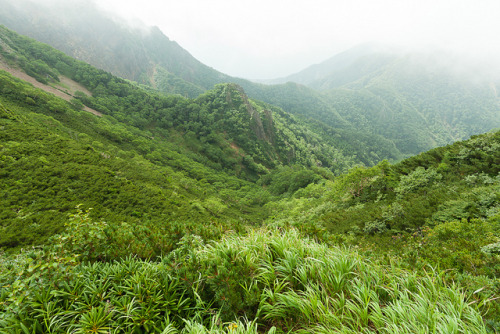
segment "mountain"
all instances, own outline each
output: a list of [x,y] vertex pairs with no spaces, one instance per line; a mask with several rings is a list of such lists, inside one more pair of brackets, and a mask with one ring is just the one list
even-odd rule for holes
[[[388,322],[396,334],[409,327],[423,330],[458,326],[470,334],[498,330],[498,305],[494,304],[498,272],[499,200],[500,132],[475,137],[470,140],[434,150],[393,165],[383,163],[371,168],[357,168],[335,179],[320,177],[307,168],[276,168],[262,179],[262,186],[245,181],[192,159],[192,151],[179,149],[178,144],[159,138],[159,128],[135,126],[110,114],[99,117],[0,71],[1,227],[0,245],[13,255],[0,254],[0,326],[8,331],[55,332],[114,328],[117,332],[173,331],[178,328],[186,333],[217,328],[222,333],[232,333],[234,328],[248,334],[269,328],[289,331],[298,328],[315,332],[336,330],[339,324],[353,332],[361,328],[386,330]],[[202,97],[207,101],[221,96],[235,102],[241,95],[240,88],[226,84]],[[439,318],[423,322],[432,304],[438,305]],[[117,81],[114,86],[118,91],[126,89],[128,83]],[[370,299],[368,311],[364,307],[366,293]],[[254,226],[267,217],[266,227]],[[324,312],[312,312],[319,303]],[[356,247],[335,246],[336,242]],[[364,320],[367,312],[373,324]],[[435,225],[425,226],[430,219]]]
[[334,88],[355,81],[368,74],[378,69],[386,63],[390,62],[394,56],[389,53],[385,54],[381,52],[384,48],[375,44],[363,44],[342,52],[319,64],[313,65],[297,73],[285,77],[267,81],[268,83],[279,84],[293,82],[305,85],[317,89],[324,89],[323,82],[328,80],[328,88]]
[[[255,182],[272,170],[289,169],[291,185],[276,194],[294,191],[333,173],[340,174],[360,161],[354,156],[344,155],[343,150],[330,145],[313,129],[301,123],[293,116],[276,107],[249,98],[241,87],[235,84],[221,84],[194,99],[164,95],[150,91],[69,57],[49,46],[0,27],[0,70],[0,100],[2,107],[3,176],[5,180],[2,196],[6,200],[0,211],[5,232],[0,239],[0,246],[10,248],[41,242],[62,229],[64,217],[79,204],[94,208],[98,216],[116,224],[121,219],[132,223],[144,218],[153,226],[158,226],[159,221],[185,220],[226,220],[261,221],[264,210],[258,209],[270,195],[264,195]],[[30,82],[35,86],[15,78],[11,74]],[[51,204],[64,202],[63,207]]]
[[[0,70],[0,91],[1,155],[2,203],[0,210],[1,227],[0,247],[10,249],[46,243],[48,238],[63,230],[69,215],[81,206],[85,210],[92,208],[90,215],[94,219],[105,220],[107,225],[117,228],[124,222],[130,227],[130,233],[162,233],[161,248],[149,249],[147,240],[140,241],[144,251],[160,252],[172,246],[193,223],[203,221],[208,224],[226,220],[233,229],[243,220],[241,212],[247,212],[245,219],[258,220],[260,214],[254,215],[258,200],[251,194],[260,190],[253,184],[213,168],[213,164],[199,162],[193,154],[173,143],[163,140],[155,131],[142,129],[119,122],[112,116],[98,116],[79,110],[78,105],[69,103],[35,88]],[[246,197],[236,205],[235,199]],[[228,185],[232,186],[220,193]]]
[[[281,84],[289,82],[293,82],[304,85],[320,91],[327,91],[344,86],[354,88],[365,86],[372,80],[379,76],[386,76],[389,71],[392,78],[398,80],[404,80],[410,83],[415,79],[409,75],[414,75],[420,72],[449,76],[446,80],[460,80],[463,85],[465,80],[474,83],[497,83],[500,79],[500,73],[486,64],[482,66],[477,60],[442,49],[414,49],[374,43],[366,43],[354,47],[338,54],[318,64],[313,65],[301,71],[283,78],[268,80],[268,83]],[[427,78],[428,83],[434,78]]]
[[0,22],[22,34],[28,35],[42,42],[47,43],[73,57],[110,72],[115,75],[173,93],[194,97],[218,83],[229,81],[229,77],[199,62],[175,42],[170,40],[156,27],[131,27],[122,19],[113,19],[113,14],[101,11],[93,2],[88,0],[44,2],[28,0],[15,1],[1,0]]
[[326,104],[338,114],[334,117],[324,117],[330,113],[321,112],[316,108],[310,111],[309,117],[320,119],[330,125],[337,124],[339,117],[356,128],[361,128],[373,135],[380,135],[392,142],[402,154],[407,156],[490,130],[500,126],[500,98],[497,92],[500,87],[500,77],[493,72],[445,52],[410,52],[378,46],[364,45],[344,52],[322,63],[306,69],[283,80],[294,80],[320,92]]
[[[364,141],[378,147],[375,137],[345,127],[340,114],[333,114],[339,123],[338,130],[311,119],[307,122],[277,107],[250,98],[243,87],[234,83],[219,84],[195,98],[164,94],[80,62],[48,46],[0,26],[0,231],[0,329],[12,333],[81,332],[247,333],[314,332],[434,332],[495,333],[500,329],[498,294],[500,219],[499,172],[500,132],[493,132],[432,150],[394,164],[384,161],[371,168],[361,167],[359,158],[348,151],[367,152]],[[292,96],[300,90],[324,104],[319,93],[297,83],[274,87]]]
[[[241,87],[235,84],[221,84],[194,99],[163,95],[151,92],[71,58],[48,46],[17,34],[5,28],[0,28],[0,60],[2,67],[23,78],[30,78],[37,86],[63,97],[66,101],[31,86],[2,71],[0,97],[4,125],[2,134],[3,176],[6,181],[2,196],[7,200],[1,217],[9,233],[4,234],[3,245],[10,247],[34,242],[33,235],[24,235],[28,230],[18,227],[30,223],[40,227],[38,240],[43,240],[61,229],[65,215],[77,205],[79,196],[87,207],[94,207],[100,216],[112,222],[121,219],[136,221],[147,216],[150,222],[176,217],[187,220],[203,217],[233,219],[237,216],[250,220],[263,219],[261,206],[275,196],[290,195],[309,185],[342,173],[360,161],[358,157],[345,154],[348,150],[341,138],[328,138],[326,128],[307,126],[279,108],[249,98]],[[432,166],[442,174],[441,178],[457,174],[474,177],[471,173],[484,173],[490,177],[496,176],[498,163],[496,136],[471,141],[466,148],[456,144],[453,149],[437,149],[424,156],[440,157]],[[362,178],[358,196],[370,189],[368,198],[378,200],[373,205],[379,206],[384,196],[394,197],[395,184],[388,184],[404,176],[396,177],[390,170],[404,170],[404,174],[412,174],[412,170],[400,167],[423,159],[416,157],[389,168],[383,164],[366,171],[352,172],[354,178]],[[480,151],[469,154],[475,160],[466,160],[467,164],[456,165],[456,159],[472,149]],[[397,228],[417,228],[424,216],[419,210],[417,221]],[[381,173],[392,176],[381,184],[377,183]],[[55,212],[51,208],[62,199],[65,204]],[[226,184],[233,184],[230,191],[219,197]],[[123,206],[124,201],[131,194],[137,196],[125,201],[136,204]],[[62,146],[66,152],[64,158],[59,157]],[[64,165],[73,166],[69,174]],[[152,204],[146,204],[142,198],[148,198]],[[267,208],[271,211],[275,204],[269,203]],[[328,201],[338,195],[327,195]],[[429,166],[420,161],[416,166]],[[338,186],[345,192],[350,187]],[[161,175],[170,175],[165,181]],[[86,184],[92,179],[92,188]],[[161,199],[169,196],[171,202]],[[106,194],[98,188],[108,189]],[[358,216],[358,224],[364,220]],[[138,172],[141,168],[149,172]]]
[[176,43],[171,41],[156,28],[149,28],[139,24],[133,26],[100,10],[89,1],[62,2],[55,6],[44,5],[28,0],[17,2],[1,0],[0,22],[18,31],[50,44],[77,58],[124,78],[138,82],[158,91],[195,97],[220,83],[232,82],[241,86],[250,97],[277,106],[294,115],[303,123],[307,123],[337,148],[342,149],[344,155],[356,155],[364,165],[373,165],[384,159],[396,161],[423,151],[490,130],[500,126],[499,100],[497,95],[498,81],[477,81],[479,76],[462,75],[471,69],[446,55],[407,53],[377,45],[362,45],[335,56],[328,60],[278,82],[292,80],[296,82],[273,85],[256,84],[243,79],[230,77],[200,63]]
[[334,108],[352,124],[365,128],[371,133],[380,134],[392,141],[403,154],[412,154],[466,138],[471,135],[485,132],[500,126],[500,98],[497,93],[500,81],[476,81],[467,75],[463,76],[448,67],[439,65],[440,61],[444,61],[440,56],[427,58],[413,55],[398,58],[380,69],[356,81],[325,92]]

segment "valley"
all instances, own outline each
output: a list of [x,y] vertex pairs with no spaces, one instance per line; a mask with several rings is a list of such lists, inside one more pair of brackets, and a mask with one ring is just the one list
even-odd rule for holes
[[[66,9],[67,16],[52,19],[42,8],[13,6],[8,0],[0,1],[0,92],[0,333],[498,333],[500,327],[500,103],[496,91],[500,81],[469,82],[443,67],[430,69],[419,55],[406,56],[361,46],[270,85],[227,76],[199,62],[155,27],[145,34],[119,24],[84,1]],[[84,29],[86,20],[96,23]]]

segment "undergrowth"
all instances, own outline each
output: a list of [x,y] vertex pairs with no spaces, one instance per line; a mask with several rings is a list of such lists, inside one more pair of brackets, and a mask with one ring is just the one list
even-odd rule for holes
[[249,232],[247,236],[228,235],[218,242],[204,243],[202,239],[193,235],[183,237],[173,252],[154,261],[129,257],[109,262],[88,262],[76,254],[57,257],[58,248],[26,251],[14,256],[2,256],[1,261],[0,326],[5,333],[253,333],[261,332],[280,333],[292,332],[303,333],[487,333],[480,310],[491,301],[476,294],[468,295],[457,286],[446,284],[441,274],[429,268],[425,276],[399,268],[398,262],[385,266],[373,263],[351,250],[340,247],[329,247],[305,238],[294,229],[273,232],[262,229]]

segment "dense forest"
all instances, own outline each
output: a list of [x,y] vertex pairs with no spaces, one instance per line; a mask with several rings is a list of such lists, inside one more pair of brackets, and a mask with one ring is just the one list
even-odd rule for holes
[[[344,156],[355,154],[364,165],[373,165],[385,159],[394,162],[413,155],[500,127],[500,102],[497,92],[500,88],[500,79],[476,64],[460,63],[451,55],[444,53],[407,52],[379,45],[360,45],[288,77],[272,81],[274,85],[258,84],[244,79],[231,77],[201,63],[179,45],[168,38],[156,27],[132,26],[99,9],[91,0],[44,2],[29,0],[0,0],[0,22],[9,28],[49,44],[67,54],[120,77],[138,82],[152,90],[194,98],[218,84],[231,82],[240,85],[249,97],[277,106],[296,117],[300,122],[316,129],[329,144],[343,151]],[[62,15],[51,15],[55,11]]]
[[[7,333],[494,333],[500,330],[500,132],[493,131],[394,162],[382,159],[400,160],[394,145],[382,137],[329,126],[327,121],[307,120],[281,108],[249,97],[250,91],[235,83],[218,84],[192,98],[162,93],[143,84],[128,81],[74,59],[49,46],[0,27],[0,61],[4,69],[20,71],[42,85],[71,95],[63,100],[0,69],[0,229],[0,328]],[[299,85],[287,84],[291,98],[294,90],[312,91]],[[337,103],[356,103],[355,98],[337,99]]]

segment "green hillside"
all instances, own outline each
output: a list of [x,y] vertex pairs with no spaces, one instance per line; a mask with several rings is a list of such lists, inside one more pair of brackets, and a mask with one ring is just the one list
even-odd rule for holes
[[[392,165],[384,161],[371,168],[357,167],[331,181],[320,184],[311,185],[295,193],[292,199],[283,199],[280,204],[273,202],[269,206],[276,205],[273,221],[282,214],[284,221],[303,227],[309,226],[308,222],[315,222],[309,228],[320,229],[326,233],[364,235],[392,235],[409,231],[420,231],[425,226],[431,227],[447,222],[457,220],[493,219],[499,215],[499,199],[500,131],[473,137],[466,141],[429,151]],[[287,210],[292,206],[294,211]]]
[[[16,2],[1,0],[0,22],[8,27],[47,43],[75,57],[123,78],[143,84],[154,90],[194,98],[218,84],[230,82],[240,85],[250,97],[277,106],[299,118],[300,123],[306,122],[346,156],[354,155],[365,165],[373,165],[385,159],[397,161],[415,154],[500,127],[500,107],[497,92],[498,80],[477,81],[481,76],[474,67],[446,54],[403,53],[397,50],[375,45],[361,45],[288,77],[274,81],[279,85],[263,85],[223,74],[199,62],[178,44],[170,40],[158,29],[136,24],[132,26],[108,13],[102,12],[93,4],[85,0],[69,3],[62,1],[56,5],[25,0]],[[50,15],[55,10],[62,15]],[[285,83],[291,81],[299,84]]]
[[[221,222],[221,217],[225,218],[227,228],[241,222],[241,211],[251,212],[258,201],[259,189],[252,184],[209,167],[192,159],[173,143],[153,139],[150,132],[122,124],[110,117],[98,117],[86,112],[74,110],[70,104],[30,87],[6,74],[1,72],[1,113],[2,184],[1,195],[3,200],[0,210],[3,232],[0,238],[0,248],[10,248],[45,243],[48,237],[63,230],[69,214],[75,212],[75,207],[92,208],[91,217],[118,224],[125,222],[136,230],[138,226],[143,226],[142,234],[151,229],[164,231],[163,247],[171,248],[173,243],[192,222]],[[261,219],[258,213],[255,217],[250,214],[245,219]],[[234,198],[246,198],[237,203]],[[131,140],[126,144],[122,143],[127,138]],[[170,241],[173,232],[177,235]]]
[[[166,91],[190,97],[194,97],[218,83],[229,81],[229,77],[202,64],[175,42],[170,40],[156,28],[131,28],[122,20],[111,18],[110,14],[100,11],[94,3],[88,0],[45,2],[26,0],[15,1],[1,0],[0,23],[23,34],[49,44],[75,58],[89,63],[112,74]],[[61,15],[52,15],[56,11]]]
[[[439,67],[429,67],[428,60],[407,57],[394,62],[377,73],[328,92],[332,106],[350,122],[368,129],[372,133],[383,134],[385,138],[390,139],[403,154],[412,154],[487,131],[500,125],[500,100],[496,92],[495,83],[487,81],[474,82],[468,75],[461,76],[448,69]],[[434,62],[439,63],[437,58]]]
[[[235,174],[246,173],[248,178],[254,178],[263,173],[269,168],[283,164],[322,165],[337,173],[346,167],[342,153],[333,147],[320,143],[320,138],[308,126],[300,124],[294,117],[277,108],[248,98],[242,88],[234,84],[220,85],[195,99],[183,98],[179,96],[165,96],[152,91],[147,92],[139,87],[69,57],[45,45],[2,28],[1,33],[3,44],[2,57],[13,66],[17,66],[39,81],[60,86],[59,76],[68,77],[87,89],[92,95],[77,93],[74,100],[128,125],[148,131],[153,135],[158,131],[158,135],[174,141],[176,137],[199,159],[206,160],[216,168],[227,170],[231,169]],[[112,134],[111,140],[124,141],[128,134]],[[175,134],[183,134],[182,138]]]
[[277,106],[299,118],[302,123],[307,124],[321,134],[324,140],[339,148],[342,148],[345,154],[354,154],[364,165],[371,166],[384,159],[395,161],[401,160],[405,157],[392,141],[386,138],[383,133],[375,134],[361,125],[357,127],[353,126],[350,119],[351,114],[341,115],[337,109],[333,108],[333,103],[329,97],[308,87],[290,82],[285,84],[268,86],[260,84],[242,85],[249,95]]
[[[383,159],[398,160],[404,157],[391,141],[382,136],[357,130],[336,111],[330,105],[320,94],[308,88],[295,85],[282,85],[270,86],[258,84],[242,79],[230,77],[203,65],[177,44],[171,41],[156,28],[130,28],[124,23],[110,19],[109,14],[101,12],[86,0],[70,4],[62,3],[56,9],[65,14],[60,17],[53,18],[49,4],[33,4],[28,0],[23,0],[31,4],[23,6],[3,0],[0,16],[0,22],[12,29],[47,43],[69,55],[110,72],[120,77],[138,82],[159,91],[194,98],[212,88],[215,84],[231,82],[238,84],[252,97],[280,107],[286,111],[299,117],[301,122],[309,122],[323,134],[323,139],[331,140],[330,145],[342,149],[343,155],[352,155],[355,151],[359,161],[367,165],[372,165]],[[86,23],[93,22],[92,26]],[[100,38],[94,39],[97,34]]]
[[[68,214],[78,205],[93,209],[91,216],[115,223],[126,221],[135,224],[140,221],[153,226],[169,221],[174,227],[177,221],[224,221],[225,226],[230,226],[232,221],[258,223],[267,215],[261,207],[270,197],[295,190],[326,177],[344,172],[358,161],[354,156],[344,156],[342,151],[326,143],[312,130],[282,110],[248,98],[240,86],[232,84],[220,85],[193,100],[176,96],[165,96],[145,91],[134,85],[69,57],[45,45],[0,28],[2,47],[0,60],[12,68],[18,67],[38,80],[59,91],[72,79],[89,92],[76,91],[69,103],[20,81],[5,72],[1,74],[1,101],[4,115],[2,136],[5,185],[1,193],[6,200],[2,209],[2,224],[7,231],[1,237],[0,246],[9,248],[42,243],[53,234],[61,231]],[[254,183],[273,170],[291,170],[293,184],[271,195]],[[103,117],[96,116],[81,110],[84,105]]]
[[[343,110],[329,114],[328,96],[297,84],[246,89],[235,83],[218,84],[193,98],[162,94],[148,86],[130,82],[76,60],[50,47],[0,26],[0,67],[0,104],[0,328],[2,333],[437,333],[498,333],[500,327],[500,132],[494,131],[443,147],[439,147],[393,164],[385,160],[369,168],[385,156],[398,160],[402,155],[393,139],[354,127],[356,114],[349,115]],[[253,89],[271,93],[268,98],[276,102],[277,91],[283,92],[281,103],[292,100],[287,108],[295,109],[297,116],[270,104],[252,99]],[[324,108],[312,120],[302,111],[309,105]],[[410,133],[419,123],[414,120],[414,128],[407,124],[408,145],[421,145]],[[449,117],[467,117],[467,113],[452,104]],[[395,87],[383,82],[397,93],[414,84],[403,81]],[[340,100],[344,103],[358,103],[355,96]],[[378,75],[373,84],[359,90],[375,89]],[[416,95],[413,103],[426,103]],[[485,109],[491,101],[484,97]]]
[[381,136],[392,143],[402,155],[408,156],[491,130],[500,126],[500,99],[497,92],[500,79],[482,69],[443,52],[427,53],[411,53],[375,46],[365,45],[350,50],[282,80],[294,80],[299,83],[320,91],[324,102],[336,113],[335,117],[324,117],[329,114],[317,108],[310,109],[309,117],[324,120],[329,126],[335,126],[340,118],[356,128],[361,128],[373,135]]

